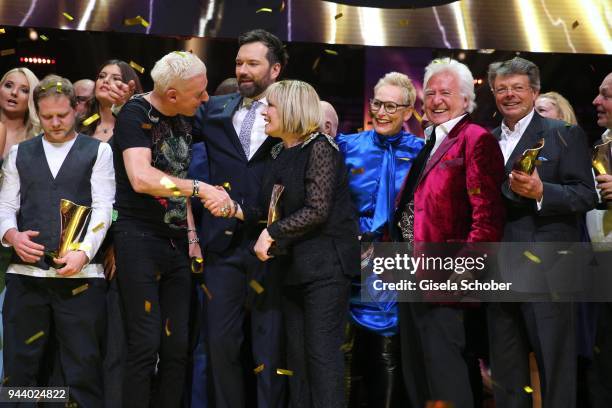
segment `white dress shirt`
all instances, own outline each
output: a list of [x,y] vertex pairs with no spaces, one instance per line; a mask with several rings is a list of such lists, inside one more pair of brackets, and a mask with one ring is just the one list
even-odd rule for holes
[[[264,109],[268,107],[267,99],[264,97],[258,100],[261,104],[257,107],[255,119],[251,133],[248,159],[250,160],[267,138],[265,131],[265,122],[262,113]],[[233,115],[232,122],[237,135],[240,135],[240,131],[242,124],[253,101],[252,99],[244,97],[241,106]]]
[[501,129],[501,138],[499,144],[506,164],[508,160],[522,136],[532,119],[535,111],[533,108],[528,114],[516,123],[512,131],[502,120]]
[[430,158],[435,152],[447,136],[461,119],[467,115],[465,114],[462,115],[441,124],[435,127],[436,133],[436,140],[434,146],[431,151]]
[[[110,226],[112,218],[112,207],[115,195],[115,183],[112,151],[109,144],[100,142],[97,158],[92,170],[91,181],[92,210],[88,230],[82,242],[92,245],[84,250],[89,260],[93,259],[99,248]],[[4,177],[0,192],[0,234],[3,246],[9,246],[3,239],[7,231],[12,228],[17,229],[17,216],[20,206],[20,181],[16,163],[19,145],[13,145],[3,166]],[[54,179],[58,173],[65,159],[76,140],[76,138],[64,143],[51,143],[43,138],[42,142],[48,166]],[[11,264],[6,272],[38,277],[63,278],[54,268],[44,270],[31,265],[17,264]],[[104,278],[104,272],[101,264],[87,264],[80,272],[68,278]],[[49,208],[49,211],[59,211],[59,208]],[[93,232],[93,228],[103,224],[103,226]],[[45,250],[52,250],[52,248],[45,248]],[[36,242],[36,237],[32,240]]]

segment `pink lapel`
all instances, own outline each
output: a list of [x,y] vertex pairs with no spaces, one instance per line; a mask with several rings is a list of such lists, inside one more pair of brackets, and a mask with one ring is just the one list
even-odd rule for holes
[[468,122],[469,115],[466,115],[463,119],[458,122],[452,130],[447,136],[435,152],[428,161],[421,177],[421,181],[425,177],[428,172],[435,166],[446,153],[454,144],[457,140],[457,136],[462,130]]

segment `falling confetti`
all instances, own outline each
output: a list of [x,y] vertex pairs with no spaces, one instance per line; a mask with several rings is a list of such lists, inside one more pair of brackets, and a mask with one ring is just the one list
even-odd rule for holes
[[62,15],[67,19],[70,21],[73,21],[74,19],[74,17],[73,17],[69,14],[67,12],[63,12]]
[[166,336],[170,336],[171,335],[170,326],[170,320],[171,319],[167,318],[165,324],[165,332]]
[[222,184],[223,188],[224,188],[229,191],[231,191],[231,184],[227,181]]
[[530,260],[535,263],[540,264],[541,262],[540,258],[536,256],[536,255],[529,251],[524,251],[523,253],[525,257],[526,257]]
[[342,17],[343,17],[343,13],[339,13],[335,15],[334,18],[336,20],[337,20]]
[[576,19],[572,24],[572,29],[576,29],[579,25],[580,24]]
[[98,113],[94,113],[94,114],[87,118],[82,122],[83,126],[88,126],[99,119],[100,119],[100,115]]
[[62,93],[62,83],[59,81],[57,81],[55,87],[56,85],[56,92],[58,93]]
[[89,288],[89,285],[86,283],[72,290],[72,295],[75,296],[85,291]]
[[48,41],[50,39],[45,35],[41,35],[38,37],[44,41]]
[[400,27],[404,27],[408,26],[408,20],[406,19],[401,19],[400,21],[399,19],[399,23],[398,21]]
[[366,171],[365,170],[363,167],[358,167],[360,168],[355,168],[351,169],[351,173],[355,175],[362,174]]
[[324,52],[329,55],[332,55],[337,56],[338,54],[338,52],[334,50],[329,49],[325,49]]
[[572,251],[566,250],[561,250],[557,251],[558,254],[563,255],[567,255],[572,254]]
[[174,51],[174,53],[179,55],[180,56],[184,58],[186,57],[186,54],[184,52],[180,51]]
[[212,296],[210,292],[206,286],[206,285],[202,283],[201,285],[200,285],[202,289],[206,295],[210,302],[211,299],[212,301]]
[[38,332],[29,338],[25,341],[25,344],[28,345],[32,343],[45,335],[44,331],[40,331]]
[[526,386],[523,388],[525,392],[529,394],[533,393],[533,389],[529,386]]
[[314,61],[312,68],[313,72],[314,71],[317,69],[320,62],[320,57],[316,57],[318,58]]
[[0,34],[5,34],[6,32],[4,28],[0,28]]
[[134,61],[130,61],[129,65],[135,70],[139,72],[141,74],[143,74],[145,70],[146,69],[135,62]]
[[16,53],[16,51],[13,47],[13,49],[9,49],[1,50],[0,52],[0,56],[6,56],[11,55]]
[[146,313],[150,313],[151,312],[151,308],[152,306],[150,301],[146,300],[144,302],[144,309]]
[[92,231],[93,232],[95,233],[103,229],[105,225],[105,223],[103,222],[101,222],[93,228]]
[[270,8],[261,8],[256,11],[256,15],[257,13],[266,12],[271,13],[274,11]]
[[260,294],[264,292],[264,288],[255,280],[251,280],[249,283],[249,286],[258,294]]
[[424,122],[422,117],[419,113],[418,111],[414,110],[413,109],[413,113],[416,120],[420,123]]
[[160,184],[161,184],[166,188],[170,190],[172,190],[172,194],[177,197],[180,196],[180,191],[173,181],[172,183],[172,181],[167,177],[165,176],[160,179]]
[[93,246],[89,243],[85,242],[82,243],[76,242],[69,245],[68,248],[71,251],[82,251],[86,252],[91,250]]
[[481,191],[479,187],[476,187],[468,190],[468,195],[478,195],[482,192]]
[[149,24],[144,18],[139,15],[135,17],[127,19],[124,20],[124,25],[129,26],[139,25],[139,24],[146,28],[147,26],[148,28]]
[[254,374],[257,374],[263,371],[265,367],[265,366],[262,362],[262,364],[258,366],[253,370]]
[[286,5],[284,0],[281,3],[281,5],[279,9],[280,12],[283,12],[285,9]]
[[293,372],[292,370],[276,368],[276,372],[278,375],[282,375],[293,376]]

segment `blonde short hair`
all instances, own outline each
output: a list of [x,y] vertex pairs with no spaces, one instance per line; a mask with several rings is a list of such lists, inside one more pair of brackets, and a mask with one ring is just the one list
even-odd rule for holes
[[33,72],[27,68],[23,67],[19,67],[7,71],[0,80],[0,86],[4,86],[5,81],[10,74],[18,72],[25,76],[29,86],[30,90],[28,97],[28,108],[24,117],[24,124],[26,128],[26,133],[25,138],[28,139],[40,133],[41,129],[39,120],[34,102],[33,93],[35,87],[39,84],[39,80]]
[[375,93],[381,86],[395,86],[401,89],[403,94],[404,103],[413,107],[416,99],[416,90],[411,80],[407,75],[397,72],[388,72],[384,77],[380,78],[374,88]]
[[274,83],[267,89],[267,100],[274,104],[279,114],[282,130],[285,132],[305,136],[316,131],[322,120],[322,114],[319,96],[313,87],[305,82],[297,80],[285,80]]
[[548,99],[558,110],[558,115],[559,119],[571,124],[576,125],[577,121],[574,111],[571,105],[567,99],[557,92],[552,91],[542,94],[540,94],[537,99],[544,98]]
[[174,51],[167,54],[156,62],[150,74],[154,84],[154,89],[156,92],[163,93],[169,88],[175,86],[177,82],[188,80],[196,76],[206,73],[206,66],[197,56],[190,52],[180,51]]

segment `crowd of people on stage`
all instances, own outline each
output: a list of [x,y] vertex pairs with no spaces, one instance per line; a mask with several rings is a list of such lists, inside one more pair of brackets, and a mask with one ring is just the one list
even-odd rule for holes
[[[95,79],[74,82],[55,74],[39,80],[27,67],[12,68],[0,79],[0,152],[3,160],[0,194],[0,237],[3,246],[11,248],[3,307],[3,387],[68,386],[71,401],[81,407],[352,407],[423,407],[431,400],[459,408],[482,407],[483,383],[489,385],[496,407],[532,407],[534,366],[542,407],[612,407],[612,303],[581,305],[570,302],[497,302],[467,305],[452,301],[402,302],[392,296],[368,297],[361,278],[361,244],[381,242],[425,243],[530,242],[612,242],[612,174],[595,175],[591,167],[592,151],[569,102],[557,92],[542,93],[539,68],[521,56],[489,65],[488,82],[501,119],[498,127],[491,131],[471,121],[475,105],[474,78],[468,66],[451,58],[434,59],[423,71],[424,139],[408,132],[404,125],[415,112],[417,93],[413,80],[403,73],[389,72],[378,80],[368,104],[373,128],[354,134],[338,134],[338,116],[331,104],[321,100],[312,85],[297,79],[281,79],[289,57],[281,40],[260,28],[239,36],[234,78],[228,79],[209,97],[206,64],[192,52],[175,51],[161,57],[150,72],[154,89],[143,90],[136,72],[124,61],[111,59],[102,64]],[[612,72],[593,93],[598,125],[605,130],[596,144],[612,141]],[[545,142],[533,172],[519,171],[513,163],[542,138]],[[64,229],[81,210],[83,226],[68,243]],[[612,252],[596,252],[593,262],[610,266]],[[591,325],[584,335],[579,327],[586,313]],[[514,264],[508,261],[500,276],[511,276]],[[578,367],[579,355],[587,357],[587,367]]]

